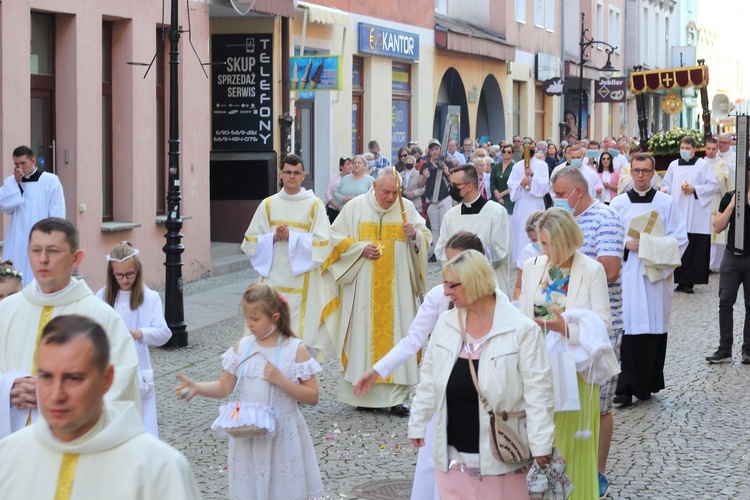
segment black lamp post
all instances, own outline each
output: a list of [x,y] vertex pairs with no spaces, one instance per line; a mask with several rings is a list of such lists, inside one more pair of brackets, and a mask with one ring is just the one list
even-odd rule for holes
[[181,254],[185,251],[181,241],[182,220],[180,213],[181,194],[180,189],[179,164],[180,151],[178,85],[179,50],[180,30],[178,22],[178,0],[171,0],[171,18],[168,36],[170,43],[169,115],[168,164],[169,169],[167,198],[166,241],[163,250],[166,256],[165,299],[165,318],[173,337],[163,346],[168,347],[186,347],[188,343],[187,325],[184,320],[183,285]]
[[600,71],[604,72],[607,77],[611,77],[617,70],[611,63],[611,55],[617,48],[605,42],[586,37],[586,33],[590,30],[584,28],[584,23],[585,13],[581,12],[581,36],[579,44],[580,49],[579,70],[579,103],[577,129],[577,139],[581,140],[582,122],[582,112],[585,96],[583,85],[583,78],[584,66],[587,61],[585,52],[589,48],[595,45],[599,45],[604,46],[607,54],[607,60],[605,66],[601,68],[596,68]]

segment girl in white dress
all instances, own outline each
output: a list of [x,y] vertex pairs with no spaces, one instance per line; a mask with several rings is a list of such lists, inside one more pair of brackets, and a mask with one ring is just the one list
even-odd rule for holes
[[139,252],[128,241],[123,241],[108,254],[107,285],[97,292],[97,297],[106,302],[116,310],[122,318],[134,341],[138,357],[138,374],[141,397],[142,419],[145,427],[148,432],[158,438],[158,431],[154,376],[149,353],[149,346],[161,346],[170,339],[171,333],[164,318],[161,299],[158,293],[148,288],[143,282],[142,266],[138,256]]
[[[231,499],[272,499],[301,500],[323,496],[323,490],[318,463],[309,431],[297,403],[317,405],[319,392],[315,374],[322,370],[290,328],[290,314],[286,300],[267,284],[256,283],[249,286],[243,294],[241,305],[250,334],[242,338],[222,356],[223,371],[219,379],[211,382],[195,382],[182,375],[176,375],[183,382],[174,389],[186,402],[197,395],[225,399],[239,383],[239,402],[266,406],[270,405],[275,414],[275,431],[268,436],[241,438],[229,437],[229,486]],[[242,380],[236,381],[236,374],[240,372]],[[247,358],[256,352],[262,355]]]

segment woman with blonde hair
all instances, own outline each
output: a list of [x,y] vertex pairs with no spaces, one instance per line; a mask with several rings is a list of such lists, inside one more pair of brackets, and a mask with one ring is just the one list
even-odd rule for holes
[[[583,246],[583,235],[573,216],[566,210],[559,208],[550,208],[542,215],[537,224],[538,238],[544,255],[526,261],[524,265],[519,310],[547,331],[556,331],[568,337],[571,345],[580,344],[579,325],[567,324],[561,315],[564,311],[581,308],[591,311],[603,321],[608,331],[612,329],[606,276],[603,266],[597,261],[586,256],[578,250]],[[597,466],[599,427],[599,385],[586,383],[578,374],[580,410],[555,413],[554,418],[556,434],[555,445],[567,462],[567,471],[574,488],[572,499],[588,500],[599,497],[598,470]]]
[[[506,295],[497,288],[492,268],[483,255],[475,250],[466,250],[447,262],[442,272],[444,293],[456,307],[441,315],[432,334],[423,360],[409,423],[409,437],[418,448],[425,445],[426,426],[434,412],[437,416],[433,453],[436,471],[436,481],[441,498],[495,498],[508,499],[529,498],[525,477],[529,463],[505,463],[494,457],[490,442],[490,419],[479,400],[480,391],[496,414],[507,412],[514,415],[505,421],[529,447],[531,454],[542,467],[548,463],[554,441],[552,380],[548,358],[540,328],[511,305]],[[476,386],[471,371],[476,371]]]

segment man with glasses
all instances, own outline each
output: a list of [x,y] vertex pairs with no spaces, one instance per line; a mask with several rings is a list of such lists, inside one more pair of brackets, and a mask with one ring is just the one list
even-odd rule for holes
[[3,250],[3,260],[12,260],[17,269],[23,273],[23,284],[26,285],[32,280],[27,255],[27,246],[30,229],[37,221],[49,217],[66,217],[63,189],[58,177],[38,167],[33,151],[24,145],[13,150],[14,175],[7,177],[0,189],[0,210],[11,216]]
[[478,171],[473,165],[463,165],[453,169],[450,178],[451,185],[450,194],[454,201],[460,203],[448,211],[442,221],[438,240],[435,247],[435,256],[442,266],[448,260],[445,251],[448,240],[455,234],[463,230],[479,236],[484,246],[486,255],[495,272],[499,288],[510,298],[509,272],[510,228],[507,210],[499,203],[492,203],[480,195]]
[[317,350],[327,347],[324,343],[328,337],[328,326],[322,314],[325,308],[335,300],[335,294],[323,280],[321,266],[329,255],[330,225],[323,202],[311,191],[301,186],[305,176],[303,161],[298,155],[290,154],[283,159],[280,173],[283,183],[282,191],[263,200],[256,211],[246,232],[241,247],[264,282],[282,291],[288,302],[291,315],[291,326],[295,334],[301,339],[314,356]]
[[463,159],[459,160],[457,164],[469,163],[474,149],[474,141],[468,137],[463,140]]
[[736,152],[732,149],[733,135],[728,133],[723,133],[718,136],[718,145],[719,149],[718,156],[729,165],[734,177],[734,171],[736,167]]
[[[683,255],[688,244],[688,238],[684,216],[673,198],[651,187],[651,180],[655,173],[655,161],[651,155],[640,153],[630,162],[634,187],[626,193],[618,196],[611,201],[610,208],[617,212],[625,228],[624,253],[622,267],[623,317],[624,329],[621,347],[621,368],[614,403],[624,406],[632,405],[632,395],[641,400],[651,399],[651,394],[665,388],[663,372],[673,292],[671,276],[678,263],[674,261],[665,263],[659,268],[646,269],[641,259],[640,244],[642,239],[657,245],[662,254]],[[657,232],[654,227],[664,228]],[[647,218],[647,224],[640,223]]]
[[115,368],[115,381],[104,399],[133,402],[140,413],[140,394],[137,372],[138,359],[131,335],[119,314],[107,304],[97,298],[85,282],[72,277],[73,269],[81,263],[85,254],[80,250],[78,232],[71,222],[58,218],[46,218],[36,223],[31,229],[28,244],[29,263],[35,279],[19,293],[0,301],[0,374],[0,439],[18,430],[37,419],[37,373],[35,357],[41,331],[51,318],[67,314],[79,314],[96,320],[104,329],[109,340],[111,362]]

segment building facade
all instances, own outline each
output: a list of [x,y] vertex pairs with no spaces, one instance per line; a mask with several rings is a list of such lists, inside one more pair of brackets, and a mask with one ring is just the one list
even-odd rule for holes
[[[12,151],[19,145],[29,145],[35,152],[40,166],[59,176],[65,192],[67,218],[78,227],[85,257],[78,271],[95,290],[105,283],[106,266],[105,255],[123,239],[139,247],[146,283],[157,288],[163,286],[167,169],[168,63],[168,42],[163,35],[161,1],[124,2],[113,0],[82,2],[75,0],[7,0],[0,2],[0,109],[3,115],[0,136],[4,178],[13,175]],[[179,124],[182,136],[180,175],[184,223],[183,279],[196,280],[210,272],[208,193],[203,188],[208,182],[208,107],[192,103],[207,103],[209,84],[184,33],[180,44],[179,89]],[[187,28],[187,15],[191,18],[192,37],[197,55],[207,62],[208,17],[205,2],[180,2],[180,18]],[[128,63],[148,63],[155,60],[150,69]],[[3,217],[3,231],[7,230],[9,217]]]

